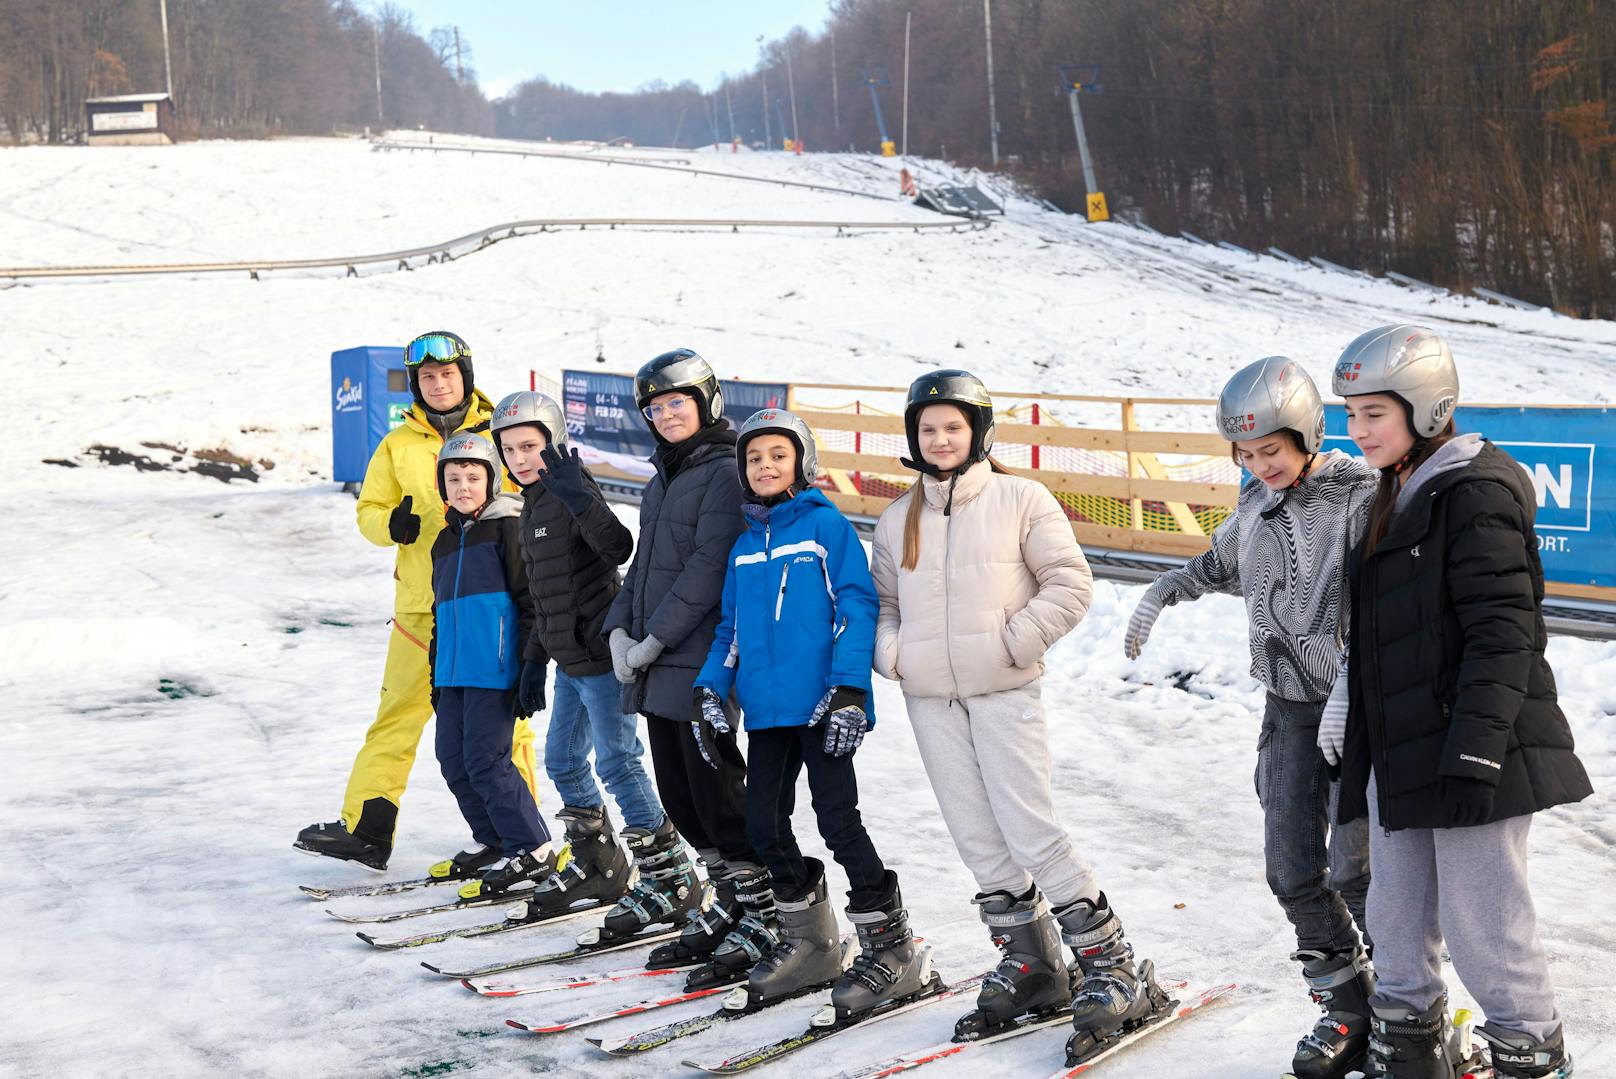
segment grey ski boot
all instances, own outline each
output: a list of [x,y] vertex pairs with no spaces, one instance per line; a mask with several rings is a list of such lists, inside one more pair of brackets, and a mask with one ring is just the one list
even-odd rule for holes
[[796,900],[777,899],[779,942],[773,951],[752,968],[746,988],[749,1008],[767,1004],[818,989],[829,988],[842,974],[850,957],[850,950],[838,937],[835,914],[829,900],[821,862],[808,858],[809,869],[816,872],[815,883],[807,894]]
[[1061,949],[1061,937],[1045,898],[1033,887],[1019,897],[1003,890],[977,895],[972,902],[979,905],[981,920],[989,927],[994,943],[1004,956],[979,990],[975,1009],[956,1023],[954,1041],[969,1041],[991,1036],[1009,1027],[1014,1018],[1026,1015],[1042,1017],[1064,1010],[1073,1000],[1073,978]]
[[811,1019],[815,1027],[853,1023],[872,1013],[902,1004],[925,992],[940,989],[941,981],[932,971],[932,946],[915,942],[894,872],[887,871],[888,886],[882,898],[866,908],[849,907],[846,913],[857,932],[861,952],[833,986],[831,1001]]
[[1067,1067],[1074,1066],[1098,1050],[1112,1037],[1138,1027],[1165,1011],[1171,1002],[1155,981],[1153,963],[1149,960],[1136,962],[1120,921],[1101,892],[1097,900],[1079,899],[1055,911],[1065,943],[1073,950],[1083,978],[1072,1000],[1074,1034],[1067,1041]]

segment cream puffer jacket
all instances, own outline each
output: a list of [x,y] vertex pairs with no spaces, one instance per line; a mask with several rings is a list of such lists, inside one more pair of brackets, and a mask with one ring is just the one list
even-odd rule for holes
[[918,488],[926,501],[921,517],[919,558],[914,570],[901,569],[909,495],[894,502],[880,517],[874,534],[872,572],[881,601],[873,664],[878,674],[901,682],[906,695],[957,699],[1021,687],[1042,676],[1045,651],[1083,619],[1092,598],[1092,573],[1062,510],[1048,489],[1033,480],[993,472],[988,462],[979,462],[960,474],[949,505],[949,482],[923,476]]

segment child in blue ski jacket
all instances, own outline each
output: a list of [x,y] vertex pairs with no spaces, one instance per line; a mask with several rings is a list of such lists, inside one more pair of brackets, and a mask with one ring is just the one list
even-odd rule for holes
[[[929,962],[909,933],[895,874],[884,865],[860,818],[852,754],[874,722],[871,674],[878,601],[863,547],[851,524],[812,483],[818,464],[812,433],[800,419],[784,410],[766,409],[750,417],[740,430],[737,449],[748,527],[731,549],[722,598],[722,616],[706,661],[695,681],[695,735],[706,757],[710,738],[729,729],[724,701],[733,693],[741,708],[748,737],[747,836],[772,876],[774,903],[751,909],[714,959],[752,966],[748,990],[755,999],[771,1001],[833,983],[832,1003],[841,1015],[858,1014],[919,987]],[[821,862],[803,856],[790,827],[797,776],[806,769],[820,833],[849,878],[849,917],[858,929],[863,951],[846,974]]]

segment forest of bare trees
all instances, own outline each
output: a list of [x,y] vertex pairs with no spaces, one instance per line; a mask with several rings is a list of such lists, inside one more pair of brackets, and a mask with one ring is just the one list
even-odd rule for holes
[[[423,40],[407,13],[387,4],[372,16],[345,0],[167,0],[175,100],[182,129],[186,134],[245,136],[280,133],[317,133],[368,126],[403,126],[483,133],[492,132],[492,110],[476,86],[467,43],[462,42],[458,64],[450,30],[435,30]],[[165,72],[159,6],[155,0],[0,0],[0,122],[14,141],[72,141],[82,132],[85,97],[165,90]],[[378,59],[382,71],[379,115],[375,73]]]
[[[1084,193],[1067,103],[1057,81],[1060,64],[1097,64],[1100,90],[1081,99],[1100,182],[1115,212],[1140,214],[1153,227],[1291,251],[1460,287],[1477,283],[1577,314],[1616,318],[1616,21],[1608,0],[1010,0],[991,0],[999,167],[1054,204],[1080,212]],[[332,131],[382,124],[532,138],[625,139],[642,144],[691,146],[731,138],[778,147],[783,135],[798,134],[809,150],[877,149],[879,140],[866,77],[887,80],[878,90],[892,138],[901,140],[905,17],[911,17],[907,144],[910,153],[990,168],[984,0],[830,0],[827,25],[765,44],[755,66],[710,88],[652,82],[633,93],[587,94],[543,78],[543,48],[534,47],[534,78],[492,104],[478,90],[465,41],[458,60],[447,30],[422,36],[396,7],[370,16],[348,0],[168,0],[176,98],[183,130],[192,135]],[[84,96],[161,89],[164,79],[156,0],[0,0],[0,123],[14,140],[66,141],[78,137]],[[373,49],[379,50],[383,99],[378,117]]]

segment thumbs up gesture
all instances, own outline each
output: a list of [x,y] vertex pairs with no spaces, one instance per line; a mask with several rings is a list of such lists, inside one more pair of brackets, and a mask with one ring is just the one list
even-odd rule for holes
[[419,538],[421,527],[421,517],[412,512],[413,495],[405,495],[399,505],[393,510],[389,520],[389,533],[394,542],[403,545],[411,544]]

